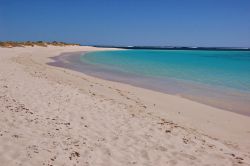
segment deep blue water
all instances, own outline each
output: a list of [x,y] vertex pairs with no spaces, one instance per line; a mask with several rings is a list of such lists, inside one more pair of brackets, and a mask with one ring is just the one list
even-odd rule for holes
[[118,51],[104,51],[88,53],[81,57],[81,61],[91,64],[97,65],[110,70],[119,71],[130,74],[134,74],[159,79],[172,79],[192,83],[196,83],[218,87],[232,88],[232,89],[246,92],[250,92],[250,51],[201,51],[171,50],[120,50]]

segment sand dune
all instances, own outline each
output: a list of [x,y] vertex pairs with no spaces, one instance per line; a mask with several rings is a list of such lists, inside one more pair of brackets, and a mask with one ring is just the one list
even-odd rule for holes
[[64,52],[103,50],[103,48],[99,48],[79,46],[59,47],[50,46],[46,48],[40,47],[12,48],[0,48],[0,165],[8,166],[21,165],[66,165],[98,165],[102,166],[137,165],[147,165],[151,166],[172,165],[250,165],[250,118],[245,116],[222,110],[194,102],[177,96],[173,96],[127,85],[94,78],[77,72],[51,66],[45,64],[52,61],[49,57],[56,56]]

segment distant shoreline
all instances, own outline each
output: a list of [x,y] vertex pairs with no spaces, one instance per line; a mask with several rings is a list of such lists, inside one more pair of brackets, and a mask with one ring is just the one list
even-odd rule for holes
[[199,51],[203,50],[210,51],[250,51],[250,48],[246,48],[230,47],[183,47],[167,46],[163,47],[157,46],[116,46],[94,45],[94,47],[103,48],[112,48],[129,49],[144,49],[161,50],[195,50]]
[[[136,49],[163,50],[195,50],[200,51],[204,50],[209,51],[250,51],[250,47],[205,47],[185,46],[126,46],[108,45],[90,45],[88,46],[99,48],[107,48],[126,49]],[[32,46],[30,47],[39,46],[45,47],[50,46],[84,46],[84,45],[77,43],[72,43],[57,41],[0,41],[0,47],[6,48],[21,47]]]

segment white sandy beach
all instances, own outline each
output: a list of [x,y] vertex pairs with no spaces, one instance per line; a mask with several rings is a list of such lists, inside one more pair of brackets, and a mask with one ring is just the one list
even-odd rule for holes
[[54,61],[48,57],[57,56],[64,52],[89,51],[105,50],[102,48],[79,46],[55,47],[57,46],[41,47],[32,47],[0,48],[0,165],[7,166],[13,166],[20,165],[25,166],[32,165],[67,166],[71,165],[92,166],[108,166],[139,165],[148,166],[183,165],[223,165],[227,166],[234,165],[250,165],[250,117],[219,109],[176,96],[161,93],[124,84],[95,78],[76,71],[50,66],[45,63]]

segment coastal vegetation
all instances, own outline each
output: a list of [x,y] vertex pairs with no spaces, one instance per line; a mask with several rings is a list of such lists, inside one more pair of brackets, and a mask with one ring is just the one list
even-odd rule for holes
[[26,41],[22,42],[10,41],[0,41],[0,47],[10,48],[15,47],[21,47],[32,46],[30,47],[39,46],[46,47],[50,45],[53,46],[80,46],[80,44],[72,43],[61,42],[55,41],[51,42],[39,41]]

